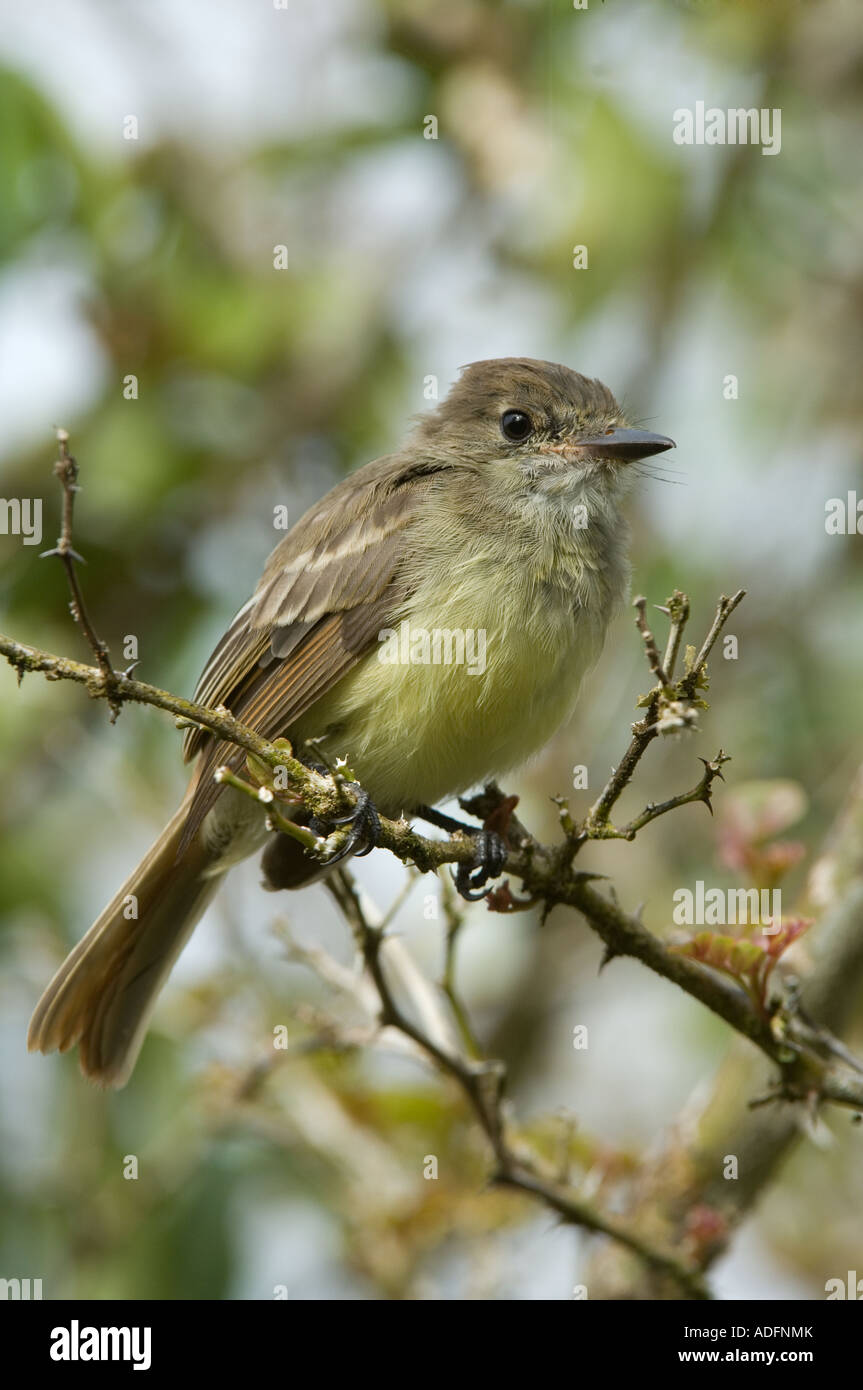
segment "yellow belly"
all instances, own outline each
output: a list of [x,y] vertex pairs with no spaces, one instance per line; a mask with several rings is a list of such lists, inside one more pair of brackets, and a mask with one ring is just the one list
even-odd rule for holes
[[[382,811],[394,816],[424,803],[433,804],[522,763],[543,746],[571,712],[581,680],[598,655],[604,627],[579,615],[570,595],[562,590],[501,595],[469,585],[452,592],[444,605],[417,597],[393,620],[401,656],[430,655],[430,660],[382,661],[383,643],[310,710],[289,733],[295,742],[322,735],[328,757],[344,757]],[[444,658],[460,654],[457,642],[447,650],[446,639],[423,652],[422,633],[443,630],[475,633],[473,652],[468,641],[463,664]],[[401,622],[408,622],[414,646],[404,640]],[[480,630],[485,633],[484,670],[479,670],[481,648]],[[473,653],[475,672],[471,674],[466,658]]]

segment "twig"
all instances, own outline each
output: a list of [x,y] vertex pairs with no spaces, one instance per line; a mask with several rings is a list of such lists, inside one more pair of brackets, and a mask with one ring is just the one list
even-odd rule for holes
[[446,925],[444,967],[440,986],[448,1000],[467,1055],[475,1060],[482,1056],[482,1051],[476,1038],[467,1010],[457,990],[455,972],[457,939],[464,925],[465,914],[459,904],[451,878],[445,874],[441,876],[441,896]]
[[660,686],[666,688],[669,684],[669,678],[658,650],[653,633],[647,626],[646,615],[647,599],[643,596],[637,596],[633,602],[637,612],[636,624],[642,636],[648,662],[651,672],[655,675]]
[[508,1140],[502,1106],[506,1072],[501,1062],[463,1059],[440,1047],[404,1014],[394,998],[381,963],[381,950],[385,933],[368,921],[351,875],[342,868],[333,874],[328,884],[353,930],[367,970],[379,994],[381,1026],[393,1027],[413,1041],[438,1067],[456,1081],[467,1098],[489,1142],[496,1163],[492,1181],[534,1197],[558,1214],[565,1222],[613,1238],[637,1254],[655,1271],[671,1277],[689,1298],[704,1299],[709,1297],[705,1286],[684,1260],[651,1244],[645,1237],[612,1214],[604,1213],[572,1191],[538,1173],[525,1156],[515,1151]]
[[673,678],[683,632],[689,617],[690,606],[688,597],[679,590],[675,590],[665,605],[659,610],[665,612],[672,618],[665,654],[663,660],[663,667],[669,678]]
[[108,646],[97,634],[88,614],[75,566],[86,561],[72,546],[75,495],[79,490],[78,479],[79,471],[77,462],[68,449],[69,434],[64,428],[56,428],[59,454],[53,470],[64,490],[61,532],[55,547],[42,553],[41,558],[58,557],[64,569],[71,594],[70,609],[96,659],[105,682],[111,722],[115,722],[120,710],[120,703],[113,697],[113,688],[116,678],[110,659]]
[[269,828],[276,830],[294,839],[312,854],[320,854],[325,850],[327,843],[326,838],[316,834],[305,826],[295,823],[289,818],[282,815],[275,803],[275,794],[268,786],[254,786],[238,776],[226,766],[219,766],[214,773],[214,779],[221,784],[228,785],[248,796],[266,809],[266,820]]
[[702,801],[712,813],[711,791],[713,782],[717,779],[725,780],[720,768],[731,759],[720,749],[715,759],[709,761],[702,759],[705,770],[698,783],[688,791],[670,798],[658,804],[650,803],[646,806],[642,813],[623,826],[615,827],[609,824],[597,830],[590,838],[618,838],[632,841],[639,830],[652,821],[684,805]]

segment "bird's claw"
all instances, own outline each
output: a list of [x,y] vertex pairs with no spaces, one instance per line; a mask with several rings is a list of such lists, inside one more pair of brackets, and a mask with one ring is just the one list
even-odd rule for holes
[[472,863],[459,864],[453,878],[460,896],[467,901],[477,901],[486,897],[491,889],[485,885],[500,875],[506,861],[508,849],[505,839],[496,832],[483,829],[473,832],[475,852]]
[[[336,852],[327,858],[325,862],[328,867],[335,865],[351,855],[362,857],[370,853],[378,844],[380,839],[381,825],[378,813],[368,793],[356,783],[347,784],[356,793],[356,805],[343,816],[331,819],[329,823],[335,826],[350,825],[351,829],[345,842]],[[357,851],[355,846],[364,841],[365,847]]]

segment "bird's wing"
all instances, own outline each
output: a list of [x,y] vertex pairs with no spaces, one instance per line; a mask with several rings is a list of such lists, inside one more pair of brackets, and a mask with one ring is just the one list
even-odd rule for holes
[[[394,456],[363,468],[340,484],[298,522],[271,554],[253,598],[241,609],[214,650],[195,689],[194,701],[212,707],[225,706],[240,720],[269,740],[283,735],[295,720],[352,668],[377,637],[408,591],[402,564],[410,551],[409,528],[438,468]],[[242,763],[243,753],[228,751],[202,728],[188,729],[183,748],[187,760],[202,752],[197,784],[183,841],[188,843],[216,799],[220,788],[211,775],[221,763]]]

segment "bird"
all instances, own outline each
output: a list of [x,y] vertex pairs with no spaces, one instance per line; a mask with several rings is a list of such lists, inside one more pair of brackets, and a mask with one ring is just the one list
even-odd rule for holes
[[[198,681],[194,700],[210,708],[222,706],[268,741],[283,737],[310,766],[345,758],[358,779],[356,810],[345,853],[365,853],[374,845],[379,815],[435,817],[436,804],[526,762],[565,723],[629,588],[626,494],[643,461],[674,446],[673,439],[630,426],[606,385],[563,365],[527,357],[476,361],[463,369],[444,399],[417,419],[399,449],[350,473],[304,514],[271,552],[256,589],[220,638]],[[267,886],[296,890],[332,870],[291,837],[268,829],[261,807],[215,775],[221,767],[242,769],[245,754],[196,725],[185,730],[184,757],[195,766],[182,803],[146,855],[56,972],[35,1008],[28,1032],[29,1050],[63,1052],[77,1045],[83,1074],[101,1086],[122,1087],[132,1074],[161,986],[230,867],[260,850]],[[477,835],[477,872],[458,881],[466,896],[477,896],[504,858],[494,836]]]

